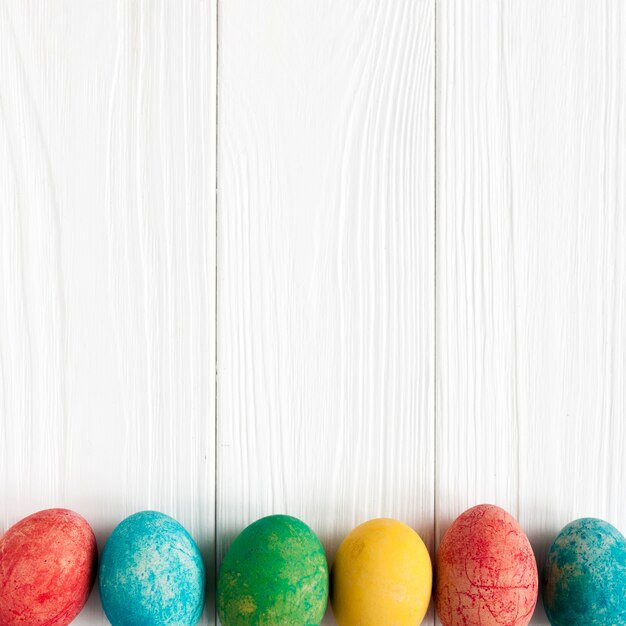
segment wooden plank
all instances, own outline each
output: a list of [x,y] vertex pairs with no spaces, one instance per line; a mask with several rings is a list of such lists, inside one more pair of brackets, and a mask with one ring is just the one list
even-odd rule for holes
[[[437,537],[467,507],[482,501],[498,503],[517,515],[532,540],[541,567],[549,543],[567,521],[587,515],[603,517],[626,532],[626,503],[619,495],[626,476],[623,452],[626,442],[626,257],[625,172],[626,160],[626,9],[621,2],[564,1],[544,2],[441,0],[438,4],[438,85],[437,326]],[[547,623],[540,608],[533,623]]]
[[219,560],[235,535],[254,519],[278,511],[304,518],[319,534],[330,557],[345,534],[355,525],[373,516],[395,516],[414,526],[431,546],[433,537],[434,279],[434,5],[433,1],[295,3],[283,0],[263,4],[234,0],[220,5],[218,116],[218,426],[217,543]]
[[[40,3],[17,0],[0,4],[0,306],[0,509],[3,528],[32,511],[52,506],[66,506],[80,511],[94,526],[101,546],[115,524],[129,513],[146,508],[157,508],[178,518],[199,541],[212,572],[214,523],[215,199],[215,2],[84,2]],[[96,592],[76,624],[106,624]]]

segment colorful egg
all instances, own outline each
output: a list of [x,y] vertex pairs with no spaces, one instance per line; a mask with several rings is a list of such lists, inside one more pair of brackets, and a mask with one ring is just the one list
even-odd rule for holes
[[427,548],[417,533],[405,524],[392,519],[373,519],[355,528],[344,540],[336,553],[331,575],[331,602],[334,615],[339,626],[415,626],[421,623],[427,611],[431,596],[432,580],[432,566]]
[[443,626],[524,626],[530,622],[536,604],[538,591],[538,576],[535,558],[529,541],[516,520],[507,512],[496,506],[483,504],[469,509],[456,519],[441,540],[437,557],[436,609]]
[[102,553],[99,574],[99,589],[103,607],[107,617],[113,626],[138,626],[148,624],[191,626],[197,623],[203,610],[205,589],[205,572],[200,552],[192,538],[177,521],[162,513],[151,511],[145,511],[129,516],[117,526],[107,541]]
[[0,625],[5,626],[65,626],[71,623],[85,605],[93,585],[97,568],[97,548],[95,536],[89,524],[77,513],[64,509],[51,509],[38,512],[20,521],[10,528],[0,540]]
[[555,626],[585,626],[626,625],[626,539],[616,528],[604,521],[592,518],[583,518],[572,522],[563,528],[549,550],[543,572],[542,588],[544,605],[550,623]]
[[318,625],[322,620],[326,609],[328,594],[328,568],[322,545],[311,529],[300,520],[286,515],[272,515],[258,520],[242,531],[229,548],[220,567],[217,591],[217,607],[220,620],[223,626],[292,625]]

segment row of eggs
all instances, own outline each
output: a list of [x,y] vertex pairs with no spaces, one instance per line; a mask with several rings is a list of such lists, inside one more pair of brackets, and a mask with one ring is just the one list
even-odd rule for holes
[[[177,521],[161,513],[147,510],[130,516],[117,526],[105,544],[99,564],[95,537],[89,524],[78,514],[65,509],[52,509],[33,514],[12,526],[0,540],[0,626],[66,626],[78,615],[87,600],[98,572],[100,596],[104,610],[112,626],[135,626],[151,624],[184,626],[197,624],[204,606],[205,573],[201,555],[193,539]],[[428,550],[417,533],[403,523],[389,519],[373,519],[355,528],[338,547],[330,577],[323,547],[311,529],[298,519],[284,515],[273,515],[253,522],[234,540],[220,567],[217,588],[217,612],[223,626],[315,625],[321,623],[329,597],[338,626],[416,626],[423,620],[430,602],[433,573]],[[496,505],[478,505],[460,515],[442,538],[437,555],[436,610],[442,625],[525,626],[531,619],[538,596],[538,570],[530,543],[515,519]],[[613,526],[601,520],[586,518],[569,523],[558,535],[548,553],[543,574],[543,600],[551,625],[626,625],[626,540]]]

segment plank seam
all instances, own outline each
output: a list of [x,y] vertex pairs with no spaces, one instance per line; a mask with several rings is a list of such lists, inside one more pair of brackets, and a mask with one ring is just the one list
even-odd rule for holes
[[437,275],[437,212],[438,184],[437,180],[438,170],[438,153],[437,136],[438,132],[437,121],[437,110],[439,103],[437,74],[438,70],[437,57],[438,39],[437,0],[433,0],[433,24],[434,36],[433,67],[434,75],[433,79],[434,95],[433,130],[434,137],[433,141],[434,161],[433,175],[434,173],[433,220],[434,241],[433,250],[433,267],[434,275],[433,290],[434,300],[433,307],[434,311],[433,330],[434,334],[433,343],[433,365],[434,369],[433,380],[433,501],[434,530],[433,543],[433,552],[436,553],[438,533],[437,490],[438,486],[437,467],[437,414],[438,374],[437,342],[438,326],[437,322],[438,308]]
[[[219,467],[218,458],[219,447],[218,442],[218,353],[219,346],[218,335],[218,309],[219,291],[218,272],[219,236],[218,231],[219,199],[219,59],[219,10],[220,0],[216,0],[215,9],[215,35],[216,39],[215,48],[216,53],[215,68],[215,300],[214,323],[214,345],[215,349],[214,370],[214,479],[214,530],[213,553],[213,565],[214,589],[216,590],[218,575],[218,476]],[[217,625],[217,594],[215,590],[212,613],[213,623]]]

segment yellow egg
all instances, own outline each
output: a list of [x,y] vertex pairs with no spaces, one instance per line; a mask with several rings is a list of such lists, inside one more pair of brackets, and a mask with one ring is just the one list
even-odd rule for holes
[[427,611],[431,596],[432,580],[432,566],[428,550],[417,533],[405,524],[391,519],[373,519],[357,527],[344,539],[335,556],[331,577],[331,600],[334,616],[339,626],[416,626],[421,623]]

